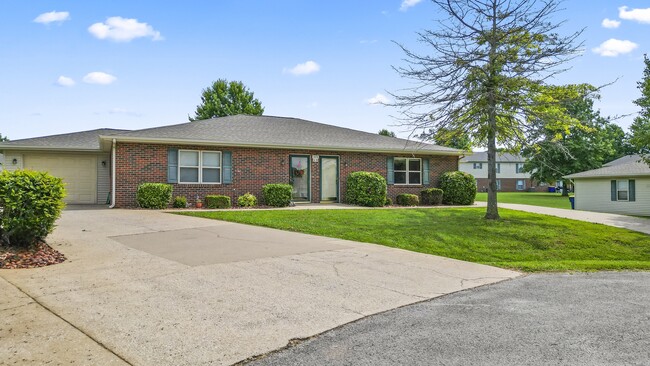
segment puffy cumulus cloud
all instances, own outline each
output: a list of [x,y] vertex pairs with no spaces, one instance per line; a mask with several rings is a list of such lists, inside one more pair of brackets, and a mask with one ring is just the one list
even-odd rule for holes
[[320,71],[320,65],[314,61],[309,60],[303,63],[298,64],[291,68],[284,68],[282,72],[292,74],[298,76],[311,74]]
[[638,44],[628,40],[610,39],[600,44],[600,46],[592,49],[593,52],[606,57],[615,57],[621,54],[625,54],[631,52],[638,47]]
[[75,85],[75,81],[72,78],[64,76],[59,76],[56,82],[57,85],[65,87],[70,87]]
[[91,72],[83,77],[83,82],[90,84],[108,85],[116,81],[118,79],[114,76],[103,72]]
[[70,19],[70,14],[66,11],[59,12],[55,11],[43,13],[37,16],[33,21],[34,22],[44,24],[49,24],[54,22],[61,23]]
[[630,9],[626,6],[619,7],[619,18],[627,20],[637,21],[635,22],[650,24],[650,8],[640,8]]
[[374,105],[387,104],[391,102],[391,100],[386,96],[378,92],[375,96],[365,100],[366,105],[367,104]]
[[423,0],[403,0],[402,2],[399,10],[401,11],[405,11],[409,8],[414,6],[421,2]]
[[607,18],[605,18],[601,23],[601,25],[605,28],[614,29],[619,27],[621,23],[620,21],[615,20],[611,20]]
[[140,22],[136,19],[123,18],[118,16],[119,17],[109,17],[106,21],[93,24],[87,30],[95,37],[103,40],[105,39],[117,42],[128,42],[137,38],[150,38],[155,41],[163,40],[161,34],[150,25],[146,23]]

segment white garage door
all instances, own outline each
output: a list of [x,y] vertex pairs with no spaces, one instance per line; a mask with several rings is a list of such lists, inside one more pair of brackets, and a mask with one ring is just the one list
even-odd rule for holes
[[65,203],[76,204],[95,204],[97,201],[97,157],[93,156],[75,155],[39,154],[24,154],[24,168],[39,171],[46,171],[54,176],[62,178],[65,184],[67,195],[65,199]]

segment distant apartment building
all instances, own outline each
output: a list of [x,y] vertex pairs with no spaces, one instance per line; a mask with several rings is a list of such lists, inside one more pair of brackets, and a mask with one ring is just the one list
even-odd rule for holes
[[[540,184],[535,183],[531,178],[529,173],[524,172],[523,168],[525,159],[518,155],[506,153],[497,153],[497,163],[496,167],[497,175],[497,190],[505,192],[528,191],[540,191],[547,190],[548,185],[544,183]],[[476,152],[472,154],[462,158],[459,163],[459,170],[471,174],[475,177],[477,184],[477,188],[479,192],[487,191],[488,183],[488,175],[487,152]]]

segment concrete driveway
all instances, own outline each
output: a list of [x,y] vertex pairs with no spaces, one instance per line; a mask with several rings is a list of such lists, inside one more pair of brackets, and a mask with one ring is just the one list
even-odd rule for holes
[[128,210],[66,210],[48,241],[70,259],[63,264],[32,270],[0,270],[0,291],[11,295],[0,299],[0,352],[7,363],[38,363],[49,361],[56,363],[162,365],[229,364],[285,346],[291,339],[308,337],[369,315],[465,289],[517,277],[519,273],[486,266],[379,246],[150,211]]

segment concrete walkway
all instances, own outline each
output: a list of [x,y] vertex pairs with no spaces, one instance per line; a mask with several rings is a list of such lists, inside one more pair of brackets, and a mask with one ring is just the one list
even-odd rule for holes
[[380,246],[144,210],[66,210],[48,241],[52,246],[66,255],[69,260],[61,264],[32,270],[0,270],[0,350],[2,361],[10,364],[37,363],[47,360],[53,363],[163,365],[229,364],[285,346],[291,339],[308,337],[369,315],[460,290],[517,277],[519,273],[486,266]]
[[[528,212],[541,214],[582,221],[607,225],[631,230],[644,233],[650,235],[650,218],[643,218],[631,216],[615,214],[554,208],[519,204],[499,203],[498,207]],[[486,202],[477,202],[476,205],[484,207],[487,205]]]

